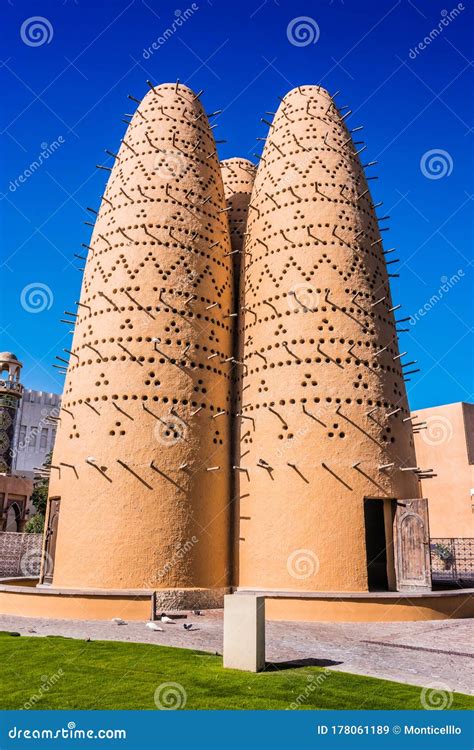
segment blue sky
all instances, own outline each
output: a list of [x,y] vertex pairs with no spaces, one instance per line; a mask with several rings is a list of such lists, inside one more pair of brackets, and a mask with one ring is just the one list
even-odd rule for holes
[[[156,83],[180,80],[197,90],[204,89],[203,101],[208,111],[220,109],[218,137],[228,141],[219,147],[220,157],[241,156],[251,158],[258,149],[256,138],[267,132],[259,117],[279,104],[277,98],[299,84],[319,83],[333,92],[340,90],[338,102],[352,107],[351,126],[364,125],[367,161],[378,160],[377,181],[372,182],[374,199],[384,201],[384,214],[390,214],[390,230],[385,236],[401,259],[400,278],[391,280],[393,297],[402,307],[402,317],[413,316],[401,338],[401,349],[418,361],[421,370],[408,385],[411,408],[472,399],[472,311],[473,301],[472,232],[473,166],[472,91],[472,2],[425,0],[323,0],[316,2],[273,0],[203,0],[175,3],[146,0],[33,0],[4,0],[0,73],[3,93],[0,130],[1,176],[0,196],[1,266],[0,350],[13,350],[24,363],[23,381],[28,387],[61,392],[63,379],[50,365],[70,340],[66,326],[59,322],[64,310],[73,310],[81,284],[80,261],[74,258],[90,235],[87,206],[97,207],[107,174],[94,168],[105,159],[104,148],[116,149],[125,129],[120,116],[136,107],[126,95],[144,96],[147,77]],[[156,44],[168,28],[172,31],[164,43]],[[45,152],[37,169],[28,169]],[[295,31],[304,23],[309,35]]]

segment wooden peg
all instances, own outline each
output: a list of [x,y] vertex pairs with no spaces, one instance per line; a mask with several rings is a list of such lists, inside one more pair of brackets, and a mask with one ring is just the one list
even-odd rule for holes
[[380,299],[373,303],[371,303],[370,307],[374,307],[376,306],[386,299],[386,296],[385,296],[381,298]]
[[124,139],[123,138],[121,142],[126,146],[126,147],[130,149],[135,156],[139,155],[137,153],[129,143]]

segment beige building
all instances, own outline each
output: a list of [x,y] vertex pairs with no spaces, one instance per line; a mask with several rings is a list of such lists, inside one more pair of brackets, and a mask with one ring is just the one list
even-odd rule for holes
[[32,479],[37,473],[37,469],[42,467],[47,457],[53,450],[56,432],[56,422],[60,413],[60,394],[24,388],[16,414],[12,453],[13,454],[12,467],[13,472]]
[[459,402],[451,404],[423,409],[416,411],[417,422],[426,423],[426,427],[415,434],[415,447],[418,465],[433,469],[434,475],[432,479],[421,479],[422,495],[428,498],[430,530],[430,538],[474,538],[474,404]]

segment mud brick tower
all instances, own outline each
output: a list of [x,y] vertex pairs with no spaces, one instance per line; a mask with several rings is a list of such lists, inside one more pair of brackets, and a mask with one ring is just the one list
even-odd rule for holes
[[240,499],[238,510],[239,562],[238,584],[242,589],[320,591],[362,591],[368,588],[367,517],[368,500],[377,501],[387,536],[387,556],[392,555],[391,530],[394,498],[417,498],[419,493],[411,428],[387,269],[390,249],[385,249],[370,191],[357,149],[342,115],[326,90],[313,86],[303,86],[290,92],[282,101],[270,127],[255,180],[249,211],[244,259],[244,287],[241,294],[244,324],[243,404],[240,425],[242,459],[239,463]]
[[233,278],[225,198],[213,133],[197,95],[181,84],[166,84],[151,88],[132,117],[111,171],[90,242],[78,309],[53,463],[50,499],[61,498],[52,584],[59,587],[157,589],[159,600],[165,606],[207,606],[220,602],[229,583],[230,371],[232,366]]

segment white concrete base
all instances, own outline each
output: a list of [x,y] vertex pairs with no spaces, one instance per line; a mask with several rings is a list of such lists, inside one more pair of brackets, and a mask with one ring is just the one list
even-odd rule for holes
[[263,670],[265,666],[265,598],[253,595],[238,594],[224,596],[224,634],[223,667],[253,672],[258,672]]

